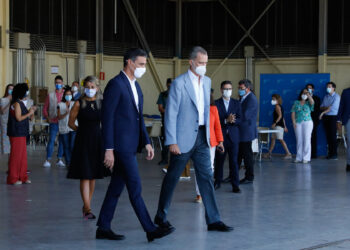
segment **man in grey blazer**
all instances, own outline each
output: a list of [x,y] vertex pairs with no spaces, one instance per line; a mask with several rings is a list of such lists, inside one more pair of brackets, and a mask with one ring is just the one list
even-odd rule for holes
[[163,180],[155,222],[163,229],[175,228],[168,222],[166,218],[175,187],[184,168],[189,159],[193,160],[198,186],[204,202],[206,220],[209,231],[230,231],[234,229],[226,225],[221,221],[215,197],[210,157],[209,126],[210,100],[211,80],[205,75],[208,58],[207,51],[198,46],[193,48],[189,59],[190,67],[188,71],[176,78],[173,82],[169,92],[165,114],[165,129],[166,139],[165,144],[169,146],[169,150],[171,154],[169,168]]

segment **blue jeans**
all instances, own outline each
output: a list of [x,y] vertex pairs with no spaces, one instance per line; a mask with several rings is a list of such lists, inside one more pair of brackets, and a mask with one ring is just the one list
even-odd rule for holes
[[72,154],[73,150],[76,136],[76,131],[72,131],[68,134],[70,134],[70,151]]
[[350,144],[349,146],[350,142],[350,118],[347,122],[347,124],[345,126],[347,137],[347,164],[350,165]]
[[215,197],[213,182],[213,176],[210,157],[210,149],[206,139],[206,129],[199,129],[197,138],[194,146],[189,152],[178,155],[170,155],[170,163],[166,174],[163,180],[159,201],[157,214],[156,217],[165,222],[175,187],[188,161],[192,159],[194,165],[197,183],[202,197],[205,208],[206,224],[210,224],[221,221]]
[[[54,145],[56,137],[58,133],[59,128],[57,123],[50,123],[49,126],[49,139],[47,147],[47,160],[49,160],[53,157],[52,156],[54,149]],[[63,156],[63,147],[60,139],[59,138],[58,152],[57,156],[60,160]]]
[[[71,160],[72,149],[74,149],[70,146],[72,145],[72,141],[73,137],[75,140],[75,132],[73,131],[65,134],[61,134],[59,135],[59,139],[62,144],[65,158],[66,164],[67,165],[69,165]],[[74,146],[74,141],[73,144]]]

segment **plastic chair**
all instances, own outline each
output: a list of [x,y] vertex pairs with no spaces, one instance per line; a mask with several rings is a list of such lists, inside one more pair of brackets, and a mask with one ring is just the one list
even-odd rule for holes
[[149,136],[150,137],[153,148],[154,148],[154,143],[153,138],[158,138],[158,142],[160,146],[161,151],[162,150],[162,146],[160,138],[161,136],[161,129],[162,125],[161,122],[154,121],[152,125],[152,126]]

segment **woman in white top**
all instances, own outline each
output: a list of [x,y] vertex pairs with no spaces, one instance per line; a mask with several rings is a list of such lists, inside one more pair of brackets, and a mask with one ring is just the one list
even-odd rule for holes
[[10,152],[10,143],[9,138],[7,135],[7,128],[9,112],[9,109],[12,98],[12,93],[14,86],[13,84],[8,84],[6,87],[5,93],[3,97],[4,98],[0,98],[0,154],[9,154]]
[[71,141],[73,138],[74,131],[68,126],[69,115],[70,111],[74,104],[74,101],[72,101],[73,97],[71,89],[68,85],[65,89],[62,99],[62,100],[59,104],[58,102],[57,112],[59,121],[58,126],[59,124],[59,136],[61,141],[62,141],[66,163],[67,166],[69,166],[71,157],[72,150],[71,145]]

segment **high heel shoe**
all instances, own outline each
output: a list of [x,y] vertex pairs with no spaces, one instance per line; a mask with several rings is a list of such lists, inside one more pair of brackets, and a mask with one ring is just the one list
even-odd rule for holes
[[86,219],[96,219],[96,216],[92,213],[91,209],[85,209],[84,207],[82,208],[83,214],[83,218]]

